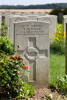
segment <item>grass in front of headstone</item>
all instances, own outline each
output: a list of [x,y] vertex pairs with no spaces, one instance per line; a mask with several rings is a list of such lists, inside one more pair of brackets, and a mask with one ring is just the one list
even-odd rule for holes
[[65,55],[51,54],[50,55],[50,85],[55,87],[56,85],[57,79],[59,79],[65,75]]

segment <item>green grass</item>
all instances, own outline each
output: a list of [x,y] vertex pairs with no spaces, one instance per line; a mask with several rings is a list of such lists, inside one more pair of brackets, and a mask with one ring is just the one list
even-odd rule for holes
[[65,56],[63,55],[54,54],[50,54],[50,83],[51,85],[55,85],[57,80],[57,78],[59,78],[65,75]]

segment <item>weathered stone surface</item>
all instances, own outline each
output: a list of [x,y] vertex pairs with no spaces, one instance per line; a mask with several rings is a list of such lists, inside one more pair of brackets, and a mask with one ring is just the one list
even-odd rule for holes
[[13,17],[17,17],[21,15],[15,15],[10,13],[6,13],[5,16],[5,20],[7,27],[9,24],[9,19]]
[[33,20],[37,21],[37,18],[40,16],[36,15],[29,15],[25,16],[28,17],[28,20]]
[[[21,12],[23,13],[17,12],[19,13],[14,12],[16,13],[5,13],[5,20],[7,27],[8,25],[8,23],[9,19],[8,21],[9,17],[16,16],[26,16],[24,17],[28,16],[29,19],[29,15],[33,20],[35,15],[35,17],[38,16],[44,16],[48,14],[41,12],[27,12],[29,13],[25,12]],[[32,17],[33,15],[33,19]]]
[[[30,74],[28,78],[28,81],[31,82],[33,83],[31,84],[40,85],[48,86],[49,80],[49,23],[47,22],[43,22],[29,21],[25,21],[23,22],[24,21],[20,22],[14,23],[14,41],[15,51],[18,50],[18,51],[22,56],[24,60],[25,61],[23,62],[29,66]],[[16,47],[20,46],[19,47],[19,48]]]
[[37,17],[39,16],[35,15],[22,16],[15,15],[14,17],[13,15],[9,17],[8,20],[8,35],[11,39],[13,43],[14,42],[13,33],[14,30],[13,23],[16,22],[29,20],[36,20],[37,22]]
[[[21,15],[21,16],[19,14],[16,14],[14,15],[14,14],[8,14],[8,16],[6,17],[7,18],[6,23],[8,27],[8,36],[11,38],[12,42],[14,42],[14,38],[13,38],[13,31],[15,30],[13,29],[13,24],[14,22],[19,22],[19,21],[34,20],[39,22],[39,21],[45,21],[50,23],[50,32],[49,32],[49,36],[51,37],[53,33],[53,37],[55,37],[55,35],[54,34],[56,33],[56,24],[57,24],[57,17],[53,15],[45,15],[45,13],[36,13],[36,14],[35,13],[32,13],[30,14],[30,13],[23,13],[26,14],[26,16]],[[36,14],[37,14],[37,15]],[[43,15],[43,16],[42,16]]]
[[56,28],[57,20],[57,16],[53,15],[45,15],[47,16],[42,16],[38,18],[38,21],[45,21],[50,23],[50,31],[49,36],[53,35],[52,34],[52,33],[56,34]]
[[[8,36],[9,34],[13,34],[9,32],[13,32],[9,30],[14,30],[11,28],[13,24],[12,24],[14,22],[15,16],[17,18],[17,17],[23,17],[22,19],[24,18],[24,20],[23,21],[25,21],[27,19],[27,20],[36,20],[36,22],[39,16],[47,15],[45,13],[41,13],[39,12],[39,13],[36,13],[35,12],[33,13],[33,12],[28,12],[28,13],[26,12],[26,13],[5,13],[5,21],[8,28]],[[27,18],[24,18],[24,17],[27,17]],[[12,19],[12,21],[10,21]],[[17,22],[17,20],[15,22]],[[14,19],[13,19],[14,18]],[[19,19],[19,18],[18,18]],[[22,21],[22,20],[21,21]],[[11,37],[10,38],[11,38]]]
[[[23,12],[20,14],[19,15],[25,16],[32,15],[36,15],[43,16],[48,14],[44,12]],[[15,14],[17,15],[16,12]]]
[[25,17],[14,15],[16,16],[9,17],[8,26],[8,35],[11,39],[11,40],[14,44],[14,33],[13,35],[14,30],[13,23],[15,22],[26,21],[28,18],[24,16]]
[[5,13],[5,22],[8,27],[9,20],[9,17],[14,16],[10,13]]

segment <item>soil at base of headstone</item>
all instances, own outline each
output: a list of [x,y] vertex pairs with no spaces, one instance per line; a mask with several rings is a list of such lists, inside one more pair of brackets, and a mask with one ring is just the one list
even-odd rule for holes
[[[62,94],[60,94],[55,90],[52,92],[50,88],[49,89],[47,88],[35,88],[35,95],[31,98],[27,99],[30,100],[67,100],[67,97]],[[25,99],[15,99],[17,98],[11,99],[8,98],[4,95],[0,95],[0,100],[27,100]]]
[[34,96],[31,98],[27,100],[67,100],[67,97],[62,94],[59,94],[55,89],[52,93],[52,89],[48,88],[50,89],[46,88],[36,88],[35,91],[35,96]]

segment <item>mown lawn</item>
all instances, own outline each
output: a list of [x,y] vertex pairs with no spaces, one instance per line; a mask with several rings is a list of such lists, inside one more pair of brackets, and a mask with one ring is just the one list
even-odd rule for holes
[[65,72],[65,56],[63,55],[54,54],[50,54],[50,84],[55,85],[57,80],[57,78],[59,78],[63,76],[64,76]]

